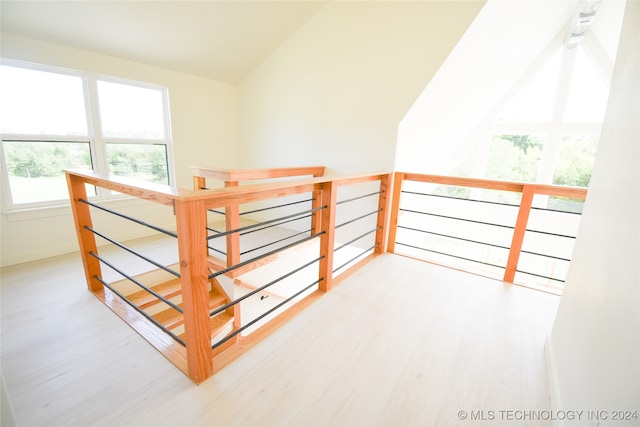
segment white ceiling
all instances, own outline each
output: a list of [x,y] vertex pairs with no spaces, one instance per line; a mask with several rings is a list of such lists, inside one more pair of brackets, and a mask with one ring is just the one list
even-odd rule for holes
[[326,4],[328,0],[316,1],[246,1],[240,0],[218,1],[98,1],[94,0],[74,1],[12,1],[2,0],[0,22],[2,32],[43,40],[136,61],[230,83],[237,83],[270,54]]

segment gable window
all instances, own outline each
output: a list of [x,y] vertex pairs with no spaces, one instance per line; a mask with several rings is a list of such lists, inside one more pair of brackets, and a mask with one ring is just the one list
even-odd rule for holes
[[[52,67],[41,66],[3,59],[0,63],[0,120],[2,171],[9,208],[20,208],[55,205],[66,201],[68,196],[64,172],[65,168],[87,168],[102,173],[109,173],[164,184],[171,184],[172,157],[167,89],[163,87]],[[105,198],[116,196],[105,190],[92,189],[88,193],[94,197]]]

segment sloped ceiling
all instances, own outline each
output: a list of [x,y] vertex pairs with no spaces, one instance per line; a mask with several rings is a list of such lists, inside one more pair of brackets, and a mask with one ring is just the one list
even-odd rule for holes
[[1,0],[0,28],[3,32],[46,41],[136,61],[233,84],[237,83],[325,5],[327,1],[89,1],[11,1]]
[[[489,0],[483,9],[403,120],[399,128],[399,138],[396,162],[397,169],[425,173],[450,174],[452,168],[459,163],[457,155],[476,141],[471,137],[479,125],[517,83],[540,55],[551,47],[561,47],[577,11],[578,0],[530,1]],[[625,2],[621,0],[603,0],[597,12],[593,24],[586,34],[584,43],[589,43],[613,64],[616,52]]]

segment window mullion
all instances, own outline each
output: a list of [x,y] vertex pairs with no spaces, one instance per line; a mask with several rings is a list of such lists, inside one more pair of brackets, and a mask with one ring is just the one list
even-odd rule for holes
[[168,182],[169,185],[175,185],[175,172],[173,155],[171,123],[171,117],[169,107],[169,98],[168,89],[164,88],[162,97],[163,107],[164,131],[166,147]]
[[559,154],[561,137],[562,121],[568,97],[571,80],[576,60],[577,48],[573,49],[564,48],[562,52],[562,59],[560,71],[560,77],[557,88],[554,109],[549,134],[548,132],[547,142],[544,146],[536,182],[548,183],[552,182],[555,169]]
[[[85,101],[87,106],[86,110],[92,157],[94,171],[105,174],[109,171],[105,144],[100,117],[100,112],[96,77],[92,75],[85,75]],[[110,195],[110,191],[98,187],[98,197],[106,197]]]

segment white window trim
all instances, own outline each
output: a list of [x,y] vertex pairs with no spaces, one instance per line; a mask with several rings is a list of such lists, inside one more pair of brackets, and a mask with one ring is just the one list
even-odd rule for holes
[[[74,76],[82,79],[87,128],[87,135],[77,136],[30,134],[0,133],[0,139],[11,141],[78,142],[89,143],[93,170],[98,173],[107,174],[109,170],[106,153],[106,143],[165,145],[167,154],[168,185],[175,185],[175,173],[168,88],[150,83],[47,65],[10,59],[0,58],[0,65],[10,66],[30,70]],[[140,139],[104,137],[101,128],[99,103],[97,85],[98,80],[160,91],[162,95],[163,111],[164,139]],[[4,153],[4,144],[0,144],[0,173],[2,177],[4,195],[3,212],[16,220],[23,218],[43,217],[53,214],[63,214],[68,211],[69,200],[61,199],[42,202],[22,203],[17,204],[13,202]],[[103,201],[124,201],[132,199],[129,195],[113,194],[109,190],[98,189],[98,194],[92,199]]]

